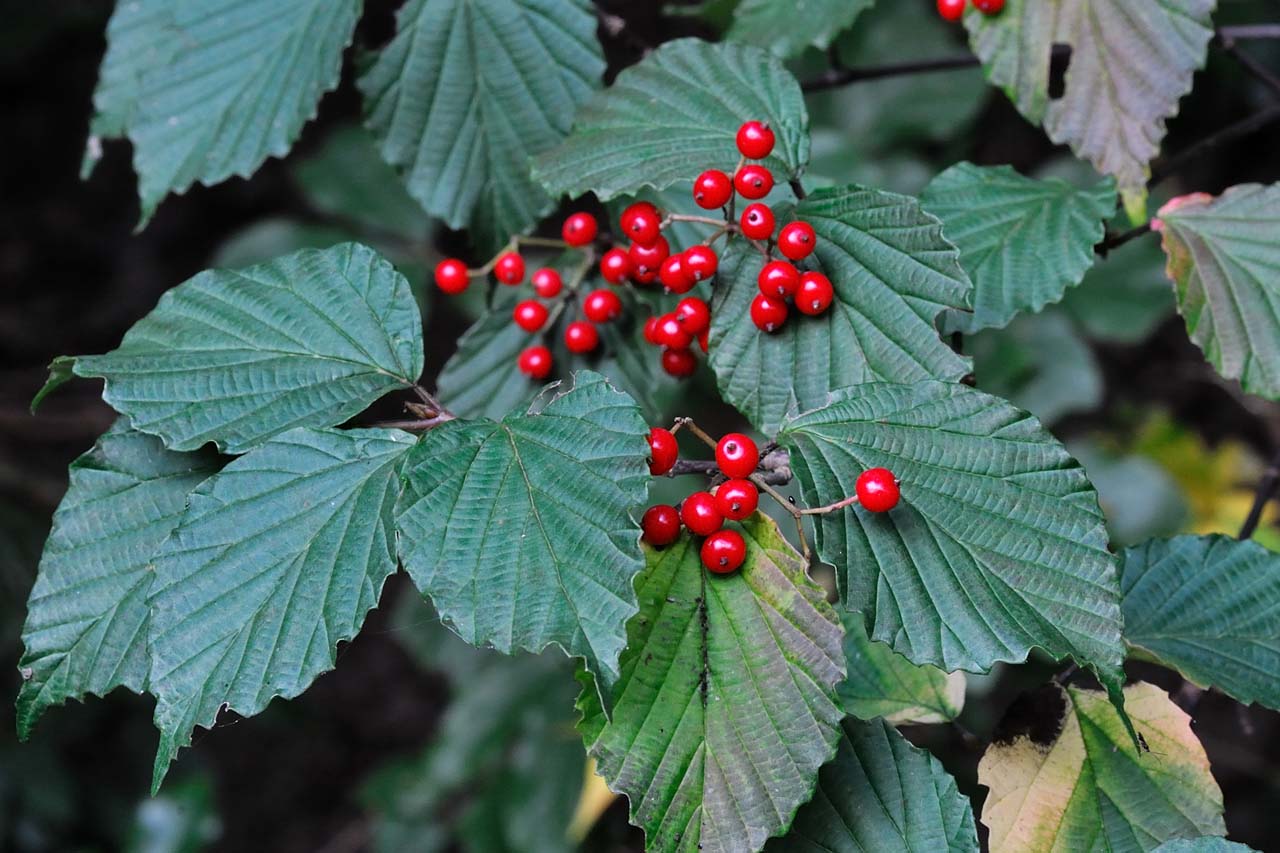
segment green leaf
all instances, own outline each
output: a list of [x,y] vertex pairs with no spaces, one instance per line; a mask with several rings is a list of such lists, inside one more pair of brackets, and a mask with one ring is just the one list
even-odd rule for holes
[[1244,704],[1255,702],[1280,709],[1280,684],[1275,677],[1280,668],[1280,613],[1274,605],[1280,598],[1280,556],[1256,543],[1219,536],[1181,536],[1165,540],[1153,540],[1123,552],[1121,581],[1125,640],[1142,655],[1177,670],[1199,685],[1216,687]]
[[641,612],[630,621],[612,718],[607,722],[589,684],[578,701],[584,713],[581,728],[599,771],[611,788],[629,797],[632,822],[645,830],[647,851],[701,850],[705,853],[759,851],[769,837],[787,830],[797,808],[812,796],[819,767],[830,759],[840,734],[840,711],[835,689],[843,674],[839,624],[820,587],[805,575],[805,564],[769,518],[757,513],[742,526],[748,554],[740,573],[711,577],[700,563],[697,541],[686,535],[663,551],[647,549],[648,567],[636,583]]
[[512,414],[499,421],[449,422],[427,433],[409,457],[404,494],[397,512],[401,560],[420,590],[431,598],[443,618],[467,641],[508,653],[517,648],[536,652],[555,642],[571,655],[582,655],[607,686],[617,676],[617,660],[625,641],[624,624],[637,608],[632,579],[643,567],[638,528],[631,516],[645,504],[648,481],[648,428],[633,401],[593,372],[577,373],[575,385],[527,414]]
[[1120,853],[1150,850],[1169,839],[1225,834],[1222,795],[1210,772],[1208,759],[1190,726],[1190,719],[1157,686],[1139,683],[1125,689],[1126,707],[1149,750],[1139,751],[1129,740],[1123,721],[1101,693],[1050,684],[1015,705],[978,767],[978,781],[990,789],[981,819],[989,828],[991,853],[1037,853],[1067,850],[1105,850]]
[[28,603],[23,639],[26,649],[19,666],[25,676],[17,701],[18,734],[25,739],[44,709],[92,693],[101,697],[119,685],[138,693],[146,689],[149,661],[146,643],[148,628],[147,597],[153,580],[152,556],[176,525],[186,506],[187,494],[218,469],[218,458],[211,453],[186,454],[166,451],[157,439],[128,429],[123,418],[70,466],[70,485],[57,511]]
[[735,10],[733,23],[726,37],[735,41],[759,45],[785,57],[801,53],[809,46],[826,49],[838,33],[852,25],[856,18],[873,4],[875,0],[804,0],[798,3],[791,0],[743,0]]
[[1246,392],[1280,400],[1280,254],[1274,238],[1280,226],[1280,185],[1247,184],[1231,188],[1217,199],[1201,194],[1179,198],[1164,206],[1155,225],[1162,234],[1164,250],[1168,256],[1168,276],[1173,280],[1180,312],[1186,321],[1189,335],[1224,377],[1238,379]]
[[830,406],[791,419],[780,434],[807,505],[823,506],[854,494],[856,478],[867,469],[886,466],[902,481],[902,502],[890,513],[870,513],[858,507],[820,516],[816,526],[817,553],[835,568],[844,606],[863,613],[869,637],[885,642],[915,663],[984,673],[997,661],[1023,661],[1036,646],[1058,659],[1068,656],[1092,667],[1113,688],[1121,685],[1123,652],[1118,579],[1096,495],[1078,464],[1034,418],[993,397],[956,383],[926,382],[915,385],[871,384],[836,394]]
[[152,788],[157,789],[177,751],[189,743],[193,726],[211,727],[224,707],[246,716],[262,711],[274,696],[295,697],[335,663],[336,644],[354,637],[388,577],[396,571],[393,510],[401,489],[400,468],[415,439],[406,433],[386,430],[328,430],[294,429],[234,461],[194,491],[179,526],[154,558],[155,580],[151,598],[151,690],[157,698],[155,721],[161,733]]
[[596,19],[587,0],[412,0],[398,13],[398,32],[358,83],[365,96],[366,123],[377,137],[383,158],[403,172],[410,192],[429,212],[454,228],[468,227],[479,246],[494,250],[531,226],[555,204],[531,179],[528,158],[553,148],[568,134],[574,114],[600,84],[605,65],[596,34]]
[[730,172],[739,158],[734,136],[744,120],[767,121],[778,139],[773,154],[763,162],[780,182],[799,178],[808,159],[807,115],[798,83],[774,56],[756,47],[726,43],[713,44],[697,39],[679,39],[663,44],[635,65],[621,71],[613,85],[597,94],[578,112],[571,135],[560,145],[535,159],[534,176],[554,196],[578,196],[590,191],[605,201],[622,194],[634,194],[645,186],[660,190],[678,182],[690,184],[703,171],[714,166]]
[[911,198],[855,186],[817,191],[778,221],[798,218],[811,223],[819,239],[814,256],[835,287],[835,299],[828,312],[813,318],[794,312],[780,332],[763,334],[748,319],[751,300],[758,294],[757,275],[765,260],[753,250],[740,247],[722,257],[710,337],[710,362],[724,398],[739,409],[761,432],[774,433],[788,413],[824,406],[834,390],[873,381],[915,382],[929,379],[958,380],[969,371],[969,362],[943,343],[934,322],[944,309],[968,307],[971,285],[959,262],[957,252],[943,237],[941,223]]
[[963,161],[937,176],[920,197],[925,209],[942,220],[945,236],[960,249],[960,261],[974,284],[973,313],[951,316],[951,330],[971,334],[985,328],[1003,328],[1020,312],[1038,312],[1047,304],[1060,301],[1068,288],[1080,283],[1095,259],[1093,248],[1105,236],[1104,222],[1114,214],[1116,203],[1115,184],[1109,178],[1083,191],[1060,179],[1037,180],[1020,175],[1009,167],[980,167]]
[[1154,849],[1154,853],[1251,853],[1253,848],[1218,837],[1204,837],[1196,839],[1184,839],[1167,842]]
[[968,799],[958,791],[956,783],[934,756],[913,746],[885,721],[865,722],[845,720],[836,758],[822,768],[813,800],[801,808],[788,835],[771,841],[766,848],[767,853],[911,853],[915,851],[948,851],[952,853],[977,853],[979,849],[974,818]]
[[848,713],[865,721],[879,717],[894,725],[938,723],[957,719],[963,707],[966,681],[962,672],[948,673],[931,666],[917,666],[885,644],[868,640],[862,617],[845,609],[840,615],[845,632],[843,646],[848,675],[838,689],[843,708]]
[[75,375],[106,379],[104,398],[139,430],[161,437],[172,450],[194,450],[211,440],[228,453],[239,453],[296,426],[328,426],[342,423],[391,390],[413,384],[423,369],[422,322],[406,280],[372,250],[355,243],[324,250],[306,250],[238,271],[206,270],[165,294],[156,309],[133,326],[117,349],[105,355],[76,357]]

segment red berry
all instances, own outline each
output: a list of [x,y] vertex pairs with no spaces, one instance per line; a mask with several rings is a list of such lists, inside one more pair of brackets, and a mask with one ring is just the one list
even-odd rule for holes
[[716,507],[715,499],[709,492],[699,491],[688,496],[682,504],[680,510],[681,519],[685,526],[694,534],[700,536],[707,536],[719,530],[723,525],[723,517]]
[[724,172],[712,169],[704,172],[694,182],[693,197],[698,206],[704,209],[714,209],[722,207],[728,203],[733,193],[733,185],[731,180]]
[[497,261],[494,270],[496,278],[501,282],[507,285],[514,286],[520,284],[525,276],[525,261],[517,252],[507,252],[500,256]]
[[775,218],[768,206],[762,203],[752,203],[745,208],[740,219],[740,223],[743,234],[749,239],[758,240],[765,240],[772,236],[775,225]]
[[661,547],[671,544],[679,537],[681,526],[680,518],[676,509],[669,505],[656,505],[647,509],[642,518],[641,522],[644,540],[653,546]]
[[966,0],[937,0],[937,10],[940,16],[945,20],[951,22],[959,21],[963,16],[965,8]]
[[781,229],[778,238],[778,249],[785,256],[793,261],[803,259],[812,253],[816,242],[816,236],[813,228],[807,223],[800,221],[796,221],[788,224]]
[[541,268],[534,272],[531,279],[533,288],[537,295],[544,298],[553,298],[561,292],[563,285],[562,279],[558,272],[549,268]]
[[775,260],[767,263],[763,266],[758,276],[758,286],[761,294],[773,298],[785,299],[794,295],[799,288],[801,279],[800,273],[790,262]]
[[733,479],[725,482],[719,486],[715,493],[716,506],[721,515],[730,520],[741,521],[754,513],[758,506],[759,494],[757,487],[748,479]]
[[441,291],[451,295],[455,295],[465,291],[469,283],[469,274],[466,265],[460,260],[451,258],[443,260],[436,265],[434,274],[435,282]]
[[564,334],[565,345],[569,351],[578,354],[590,353],[599,345],[599,334],[594,324],[584,321],[575,321],[566,326]]
[[655,476],[664,475],[671,470],[678,458],[678,444],[674,434],[664,428],[652,427],[649,434],[650,460],[649,469],[651,474]]
[[588,294],[583,302],[583,314],[590,320],[596,323],[602,323],[612,321],[621,315],[623,308],[621,300],[615,292],[605,289],[597,289]]
[[1003,9],[1005,5],[1005,0],[973,0],[973,5],[980,11],[989,16],[999,14]]
[[770,171],[766,168],[757,164],[747,164],[738,169],[733,180],[735,188],[739,195],[751,200],[762,199],[773,189],[774,180]]
[[892,472],[884,468],[873,468],[865,471],[859,476],[855,484],[855,492],[861,505],[869,511],[878,513],[891,510],[898,504],[900,497],[900,489],[896,478]]
[[755,470],[759,462],[759,452],[755,443],[749,436],[739,433],[730,433],[721,438],[717,445],[715,453],[717,465],[725,476],[735,479],[745,479]]
[[595,238],[598,232],[598,227],[596,219],[592,214],[585,212],[579,212],[571,215],[564,221],[562,228],[562,239],[571,246],[578,247],[590,244]]
[[637,244],[642,245],[649,245],[655,242],[660,236],[661,217],[657,208],[652,203],[641,201],[628,206],[623,212],[620,218],[620,224],[623,234]]
[[709,325],[711,316],[709,306],[703,299],[696,297],[687,297],[679,302],[674,313],[677,319],[681,324],[685,331],[694,336],[700,335]]
[[815,271],[810,271],[803,274],[800,286],[795,298],[796,308],[803,313],[811,316],[823,313],[830,307],[834,297],[834,291],[833,286],[827,276]]
[[514,323],[527,332],[533,333],[539,331],[545,323],[548,317],[548,309],[542,304],[533,300],[525,300],[516,305],[513,312]]
[[706,245],[699,244],[691,247],[684,252],[684,264],[695,281],[704,281],[715,275],[718,265],[718,257],[713,249]]
[[709,327],[704,329],[697,335],[697,340],[701,350],[705,355],[708,351],[709,335]]
[[687,330],[674,313],[669,313],[659,317],[655,337],[659,344],[669,348],[678,349],[688,348],[692,342],[694,333]]
[[661,357],[661,363],[665,372],[674,377],[686,377],[692,374],[696,368],[696,360],[692,352],[687,348],[672,348],[668,347],[663,350]]
[[518,369],[526,375],[538,380],[544,379],[550,374],[552,367],[552,354],[546,346],[536,345],[525,349],[518,357]]
[[632,263],[626,250],[619,248],[612,248],[605,252],[601,259],[600,270],[602,277],[608,282],[615,285],[622,284],[632,274]]
[[748,121],[741,126],[736,135],[736,143],[739,151],[745,158],[755,160],[763,159],[769,155],[774,148],[775,140],[775,135],[768,125],[758,121]]
[[643,274],[649,272],[658,273],[662,264],[670,254],[669,245],[665,237],[659,236],[648,244],[634,243],[629,248],[628,253],[634,272]]
[[659,319],[657,316],[650,316],[645,322],[643,330],[643,335],[646,341],[654,346],[662,344],[658,337]]
[[784,324],[788,315],[787,304],[780,298],[757,294],[751,303],[750,316],[753,323],[761,330],[769,333],[779,330]]
[[684,253],[679,253],[667,257],[662,263],[659,273],[659,279],[666,289],[673,293],[680,294],[686,293],[696,285],[696,281],[686,266]]
[[658,279],[659,269],[646,269],[642,271],[640,270],[633,271],[631,275],[631,281],[637,285],[648,286],[654,283]]
[[721,530],[706,538],[700,551],[701,560],[708,570],[717,574],[729,574],[739,569],[745,560],[746,552],[745,542],[740,534],[733,530]]

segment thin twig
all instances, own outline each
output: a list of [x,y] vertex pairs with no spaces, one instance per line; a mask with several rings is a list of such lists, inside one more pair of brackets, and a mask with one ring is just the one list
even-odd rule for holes
[[416,431],[428,430],[454,419],[454,414],[442,413],[433,418],[417,419],[392,420],[376,422],[371,426],[383,428]]
[[799,201],[803,201],[808,196],[800,180],[793,177],[789,182],[791,188],[793,193]]
[[859,503],[859,497],[855,494],[825,506],[800,509],[799,512],[803,515],[819,515],[828,514],[853,505]]
[[[690,475],[699,475],[714,477],[720,474],[718,465],[714,461],[700,460],[678,460],[666,476],[672,477]],[[784,485],[790,482],[792,478],[789,470],[770,470],[762,467],[759,472],[767,482],[773,485]]]
[[859,68],[838,67],[832,68],[815,78],[801,83],[802,91],[807,93],[821,91],[853,83],[892,77],[944,71],[974,67],[979,64],[978,57],[971,55],[966,55],[927,60],[897,63]]
[[1225,26],[1218,28],[1219,38],[1234,40],[1257,40],[1280,39],[1280,24],[1256,24],[1250,25]]
[[1280,104],[1276,104],[1265,110],[1254,114],[1207,137],[1155,168],[1149,186],[1154,187],[1182,169],[1189,162],[1225,143],[1252,133],[1280,119]]
[[749,479],[761,490],[770,496],[787,512],[792,516],[795,522],[803,556],[806,566],[811,560],[811,554],[804,527],[802,511],[791,503],[786,497],[772,487],[759,472],[752,474]]
[[1280,95],[1280,79],[1267,68],[1238,46],[1235,38],[1225,35],[1220,31],[1218,35],[1218,41],[1223,50],[1229,55],[1250,74],[1269,88],[1275,94]]
[[1149,222],[1121,233],[1107,235],[1105,239],[1094,247],[1095,253],[1104,258],[1113,250],[1131,241],[1148,233],[1152,230]]
[[717,441],[695,424],[692,419],[687,417],[676,418],[672,431],[673,433],[682,428],[686,428],[698,438],[713,449],[717,447]]
[[1277,494],[1280,489],[1280,451],[1277,451],[1268,466],[1256,490],[1253,504],[1247,517],[1238,535],[1238,539],[1243,540],[1250,539],[1256,530],[1260,522],[1266,506]]

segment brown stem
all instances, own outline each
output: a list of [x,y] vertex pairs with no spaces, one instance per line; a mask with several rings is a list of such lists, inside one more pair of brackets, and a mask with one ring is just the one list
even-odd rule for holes
[[676,418],[672,430],[673,433],[677,432],[682,428],[686,428],[698,438],[713,449],[717,447],[717,441],[695,424],[692,418],[686,417]]
[[1280,488],[1280,451],[1278,451],[1269,464],[1255,492],[1254,502],[1246,519],[1238,535],[1238,539],[1243,540],[1250,539],[1256,530],[1260,522],[1266,506],[1276,495]]
[[828,514],[853,505],[860,502],[856,494],[821,507],[805,508],[798,511],[803,515],[819,515]]
[[382,428],[415,431],[428,430],[454,419],[454,415],[443,412],[432,418],[414,419],[392,420],[376,422],[371,426]]

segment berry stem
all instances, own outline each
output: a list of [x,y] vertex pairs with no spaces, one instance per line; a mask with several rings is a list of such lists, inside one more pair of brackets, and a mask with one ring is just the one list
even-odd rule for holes
[[730,224],[721,219],[707,216],[685,214],[669,213],[660,224],[660,229],[664,230],[673,222],[693,222],[719,226],[724,226]]
[[431,418],[393,420],[376,422],[372,426],[380,428],[414,431],[423,431],[428,430],[454,419],[454,415],[446,412],[442,412]]
[[802,555],[807,566],[811,560],[811,553],[804,527],[804,512],[796,506],[768,483],[765,477],[757,472],[752,474],[749,478],[759,489],[775,500],[795,521],[797,532],[797,537],[800,543]]
[[808,196],[800,180],[794,178],[789,180],[789,185],[798,201],[802,201]]
[[828,514],[853,505],[859,503],[859,497],[855,494],[830,504],[820,507],[804,508],[799,510],[800,515],[819,515]]
[[671,432],[674,434],[682,428],[686,428],[698,438],[714,450],[717,446],[717,441],[695,424],[692,418],[684,417],[680,417],[675,419]]

